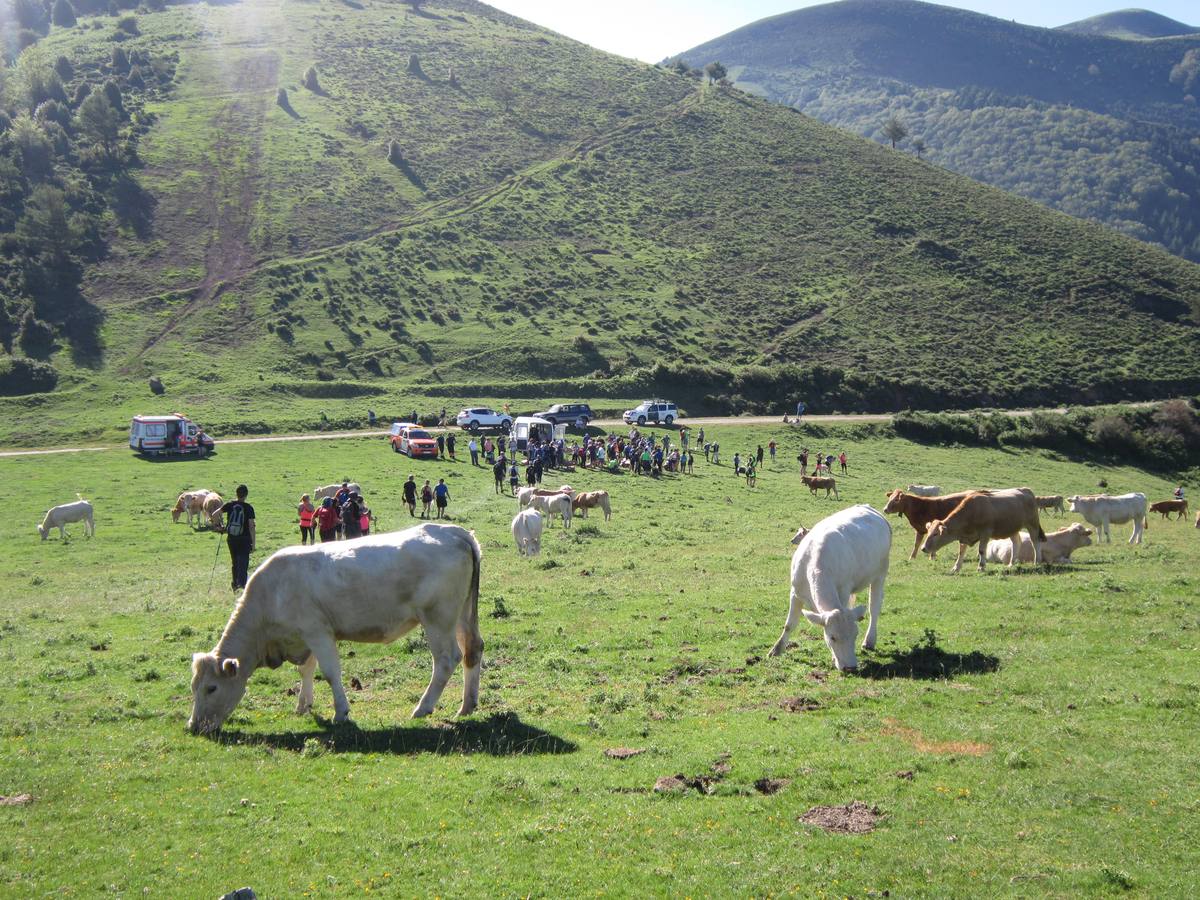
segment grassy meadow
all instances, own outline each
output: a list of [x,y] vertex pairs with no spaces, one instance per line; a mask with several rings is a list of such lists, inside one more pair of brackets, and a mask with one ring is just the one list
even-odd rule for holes
[[[733,426],[711,430],[725,463],[658,480],[577,472],[548,482],[610,491],[615,515],[547,531],[540,558],[518,558],[507,529],[516,503],[494,496],[490,472],[465,462],[411,463],[377,439],[225,446],[209,461],[150,463],[116,451],[0,460],[9,494],[0,563],[0,796],[33,795],[30,804],[0,807],[0,895],[139,894],[205,898],[248,884],[263,896],[547,895],[1062,896],[1109,893],[1151,897],[1195,896],[1197,647],[1200,535],[1189,522],[1151,522],[1143,547],[1127,547],[1128,525],[1055,570],[948,574],[951,559],[906,561],[913,536],[897,519],[878,650],[860,656],[860,674],[839,676],[817,629],[802,623],[786,656],[765,658],[786,617],[791,532],[853,502],[882,503],[885,489],[915,481],[962,487],[1027,485],[1042,493],[1137,490],[1161,500],[1174,485],[1135,469],[1086,466],[1045,453],[918,446],[865,426],[818,432]],[[190,654],[212,647],[232,608],[227,557],[213,534],[170,523],[169,508],[180,490],[248,483],[259,521],[259,564],[271,550],[298,540],[293,511],[300,493],[347,476],[360,481],[383,530],[412,525],[400,505],[400,483],[410,473],[450,483],[452,519],[476,531],[484,548],[481,612],[485,664],[479,712],[455,722],[462,671],[453,678],[434,717],[415,724],[406,717],[428,680],[430,660],[418,631],[393,645],[342,645],[355,725],[332,729],[329,688],[318,684],[314,718],[293,715],[295,668],[258,671],[219,741],[188,736]],[[814,450],[849,451],[841,502],[813,498],[800,486],[794,458],[802,440]],[[97,507],[96,538],[39,541],[34,527],[45,510],[79,491]],[[831,834],[799,821],[808,808],[859,800],[882,815],[871,834]],[[730,474],[728,459],[776,436],[784,446],[753,489]],[[706,776],[709,792],[654,793],[658,777]],[[761,778],[787,782],[769,796],[754,786]],[[625,760],[603,755],[618,747],[645,751]]]

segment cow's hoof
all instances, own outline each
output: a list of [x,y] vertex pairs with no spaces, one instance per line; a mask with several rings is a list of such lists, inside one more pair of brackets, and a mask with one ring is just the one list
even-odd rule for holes
[[459,709],[455,716],[462,717],[470,715],[476,710],[476,704],[468,705],[464,703]]
[[295,711],[297,715],[306,715],[310,713],[312,709],[312,701],[301,701],[297,706]]
[[411,718],[417,719],[418,718],[423,718],[428,716],[432,713],[432,709],[426,709],[418,705],[411,714]]
[[336,726],[339,725],[345,725],[351,723],[349,712],[340,712],[336,713],[332,723]]

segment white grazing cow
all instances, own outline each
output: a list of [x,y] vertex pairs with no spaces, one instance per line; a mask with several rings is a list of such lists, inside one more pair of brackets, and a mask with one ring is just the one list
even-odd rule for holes
[[68,536],[64,525],[81,521],[85,522],[85,535],[94,535],[94,517],[92,505],[77,494],[79,498],[76,502],[58,505],[48,510],[41,524],[36,527],[42,540],[46,539],[50,530],[56,527],[60,530],[60,538],[64,539]]
[[855,646],[859,623],[868,612],[867,606],[851,606],[855,593],[869,586],[870,606],[870,623],[862,645],[867,650],[875,647],[890,553],[892,533],[885,517],[868,505],[859,505],[840,511],[819,522],[805,534],[798,533],[792,542],[799,544],[792,558],[790,607],[782,634],[770,652],[770,656],[779,656],[785,651],[790,635],[798,623],[801,614],[812,623],[823,627],[825,640],[840,671],[857,669]]
[[532,509],[523,509],[513,518],[511,526],[513,535],[519,554],[532,557],[540,554],[540,543],[543,530],[543,519],[541,513]]
[[318,663],[332,690],[336,723],[348,720],[350,709],[341,678],[337,641],[389,643],[421,624],[433,657],[433,675],[412,716],[421,717],[430,714],[460,660],[464,661],[464,693],[459,715],[471,714],[478,702],[483,643],[477,626],[481,549],[473,534],[454,524],[424,523],[412,528],[339,542],[289,547],[277,551],[252,575],[214,651],[193,655],[191,688],[194,700],[188,728],[194,733],[217,732],[243,696],[250,675],[260,666],[278,667],[286,660],[298,665],[302,678],[297,714],[309,712],[313,702],[313,675]]
[[923,497],[934,497],[942,495],[942,490],[940,486],[934,485],[915,485],[911,484],[906,488],[906,493]]
[[572,519],[572,495],[564,493],[554,493],[550,494],[534,495],[530,500],[529,507],[546,514],[550,527],[553,527],[555,514],[561,517],[564,528],[570,528]]
[[[1092,544],[1091,536],[1093,531],[1078,522],[1047,535],[1041,543],[1041,554],[1043,562],[1064,564],[1070,562],[1071,555],[1075,550]],[[989,540],[987,547],[987,561],[1008,565],[1012,560],[1012,541],[1008,539]],[[1033,563],[1035,554],[1032,542],[1027,531],[1020,531],[1019,562]]]
[[[313,501],[319,505],[319,501],[327,497],[334,497],[342,487],[341,483],[314,488],[313,493]],[[354,482],[350,482],[347,487],[350,492],[362,495],[362,490],[359,484]]]
[[1117,496],[1103,495],[1081,496],[1073,496],[1068,499],[1070,511],[1080,514],[1086,521],[1097,528],[1097,539],[1111,543],[1109,524],[1121,524],[1133,520],[1133,530],[1128,543],[1142,543],[1142,532],[1146,525],[1147,503],[1146,495],[1142,493],[1129,493]]

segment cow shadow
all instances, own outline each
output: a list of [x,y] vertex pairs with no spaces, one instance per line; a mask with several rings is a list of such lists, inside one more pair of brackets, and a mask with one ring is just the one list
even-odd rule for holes
[[918,680],[948,680],[960,675],[987,674],[995,672],[999,669],[1000,662],[998,657],[975,650],[965,654],[946,651],[939,646],[936,633],[927,628],[924,637],[907,650],[891,652],[878,658],[869,658],[862,661],[858,670],[858,676],[876,680],[903,678]]
[[522,721],[515,713],[495,713],[483,719],[465,719],[451,722],[414,726],[395,726],[376,729],[363,729],[352,722],[334,725],[328,719],[318,719],[320,729],[267,734],[223,731],[218,739],[220,743],[263,746],[295,752],[305,751],[315,739],[326,753],[385,753],[407,755],[426,753],[442,755],[483,754],[492,756],[555,755],[577,752],[576,744]]

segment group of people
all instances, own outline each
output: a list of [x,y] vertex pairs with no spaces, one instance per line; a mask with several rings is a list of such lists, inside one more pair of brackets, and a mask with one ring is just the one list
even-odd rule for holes
[[318,533],[322,542],[361,537],[369,534],[374,516],[360,494],[350,488],[349,482],[343,482],[334,496],[323,498],[320,507],[315,507],[309,494],[303,494],[297,508],[302,545],[316,544]]
[[813,457],[806,446],[797,457],[801,476],[807,476],[810,457],[814,460],[813,475],[819,475],[823,474],[828,475],[833,474],[833,465],[836,459],[840,466],[840,472],[845,475],[848,471],[848,457],[845,450],[841,450],[835,459],[834,454],[823,454],[819,451]]
[[[447,508],[450,498],[449,488],[445,483],[445,479],[439,479],[437,486],[431,486],[431,479],[426,479],[419,491],[422,510],[419,518],[448,518]],[[414,475],[410,474],[402,486],[402,503],[409,512],[411,517],[416,517],[416,505],[418,497],[418,489]],[[436,515],[431,509],[436,505]]]

